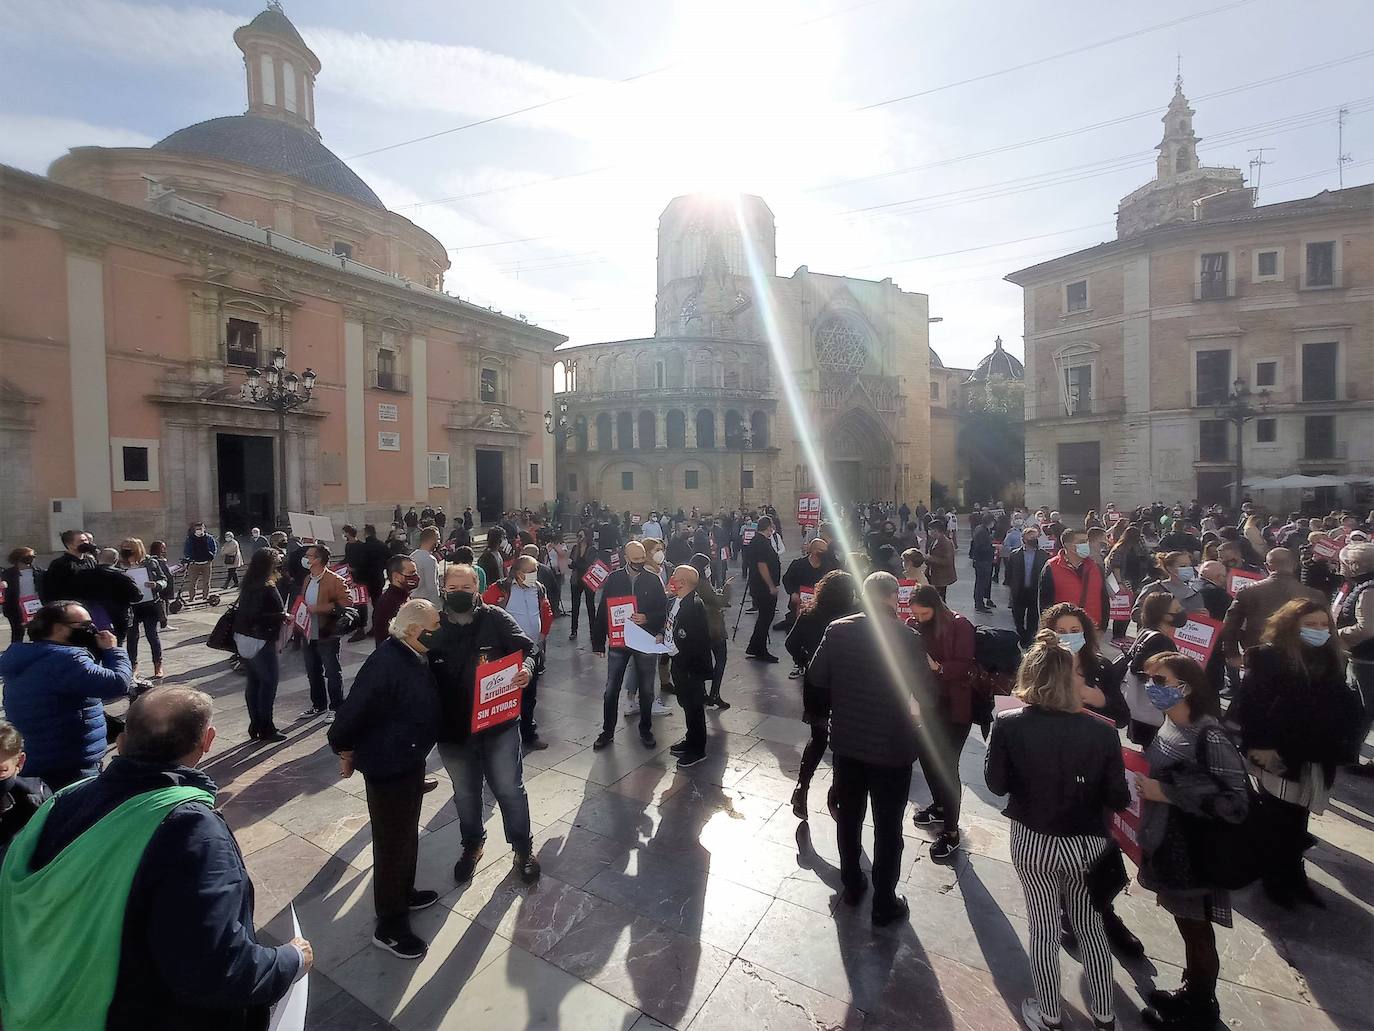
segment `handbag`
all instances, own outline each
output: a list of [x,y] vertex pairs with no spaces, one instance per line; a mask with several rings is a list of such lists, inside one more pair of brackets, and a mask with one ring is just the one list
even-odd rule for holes
[[1085,874],[1085,882],[1092,905],[1097,910],[1102,913],[1109,908],[1113,899],[1123,891],[1129,883],[1129,879],[1120,847],[1114,841],[1110,841],[1107,848],[1092,862]]
[[237,603],[230,605],[216,622],[206,642],[206,646],[214,650],[236,653],[237,649],[233,639],[233,625],[237,610]]
[[[1247,816],[1237,825],[1221,819],[1175,812],[1188,844],[1188,855],[1193,875],[1202,885],[1229,890],[1243,888],[1262,876],[1266,859],[1272,852],[1271,838],[1263,809],[1258,805],[1256,793],[1246,776]],[[1206,761],[1207,730],[1199,735],[1195,756],[1199,768],[1220,785],[1220,780],[1212,773]],[[1228,747],[1236,748],[1229,738],[1218,732]]]

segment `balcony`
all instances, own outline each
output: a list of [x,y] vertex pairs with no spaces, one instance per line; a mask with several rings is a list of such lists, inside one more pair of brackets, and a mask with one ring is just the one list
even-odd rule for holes
[[697,387],[683,385],[663,387],[645,387],[630,389],[608,390],[597,389],[591,390],[580,389],[570,392],[559,392],[558,396],[574,403],[583,404],[632,401],[636,403],[663,400],[674,397],[685,396],[691,398],[723,400],[735,399],[754,400],[765,399],[771,395],[771,388],[766,385],[747,387]]
[[1307,268],[1299,275],[1298,290],[1316,290],[1339,289],[1344,287],[1343,274],[1343,269],[1339,268],[1329,269],[1317,269]]
[[408,377],[395,372],[376,370],[372,370],[369,379],[369,386],[380,390],[399,393],[409,393]]
[[1299,462],[1322,462],[1343,461],[1348,458],[1348,442],[1332,440],[1321,436],[1305,438],[1303,453],[1299,458]]
[[1125,396],[1074,398],[1066,410],[1064,398],[1057,396],[1052,398],[1041,398],[1036,407],[1037,415],[1026,420],[1030,422],[1044,423],[1069,419],[1080,419],[1118,415],[1125,412]]
[[1234,298],[1236,294],[1236,281],[1233,276],[1205,274],[1200,280],[1194,283],[1194,301],[1204,301],[1223,300]]

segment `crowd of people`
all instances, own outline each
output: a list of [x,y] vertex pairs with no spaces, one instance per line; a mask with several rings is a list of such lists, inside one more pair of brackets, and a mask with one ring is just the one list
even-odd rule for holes
[[[163,543],[128,539],[103,550],[81,529],[63,532],[64,552],[39,569],[33,549],[15,549],[3,577],[13,643],[0,657],[5,710],[0,735],[0,936],[0,1010],[36,1014],[54,985],[83,963],[100,970],[99,990],[65,1004],[77,1025],[99,1007],[114,1026],[190,1027],[204,1010],[231,1022],[274,1002],[314,960],[308,941],[262,947],[252,926],[252,889],[228,829],[213,810],[214,783],[194,767],[215,740],[211,699],[190,687],[164,685],[160,634],[179,586],[208,598],[217,556],[238,592],[221,622],[244,685],[250,740],[286,741],[275,710],[283,651],[299,649],[311,699],[291,729],[321,720],[343,777],[361,775],[371,824],[375,946],[407,961],[427,954],[409,914],[437,903],[441,891],[416,884],[420,810],[432,750],[452,781],[461,843],[452,878],[471,882],[486,850],[483,792],[495,797],[515,876],[529,885],[540,879],[522,760],[548,745],[539,732],[538,695],[554,620],[567,617],[574,642],[585,613],[591,652],[607,662],[597,752],[616,746],[623,716],[646,751],[659,748],[653,721],[680,707],[685,731],[669,750],[687,771],[713,754],[707,711],[730,708],[721,691],[732,638],[751,615],[745,659],[768,667],[780,633],[809,733],[790,805],[799,821],[810,821],[809,787],[828,750],[834,775],[824,802],[835,824],[844,905],[868,904],[875,927],[907,919],[909,904],[898,892],[907,805],[918,768],[931,800],[911,813],[936,863],[954,863],[962,849],[960,760],[975,725],[984,733],[986,788],[1007,800],[1012,862],[1026,894],[1033,990],[1021,1013],[1033,1030],[1061,1027],[1060,946],[1078,950],[1095,1027],[1114,1028],[1112,954],[1138,958],[1145,950],[1112,905],[1128,878],[1110,818],[1139,800],[1139,879],[1175,921],[1187,955],[1181,987],[1150,992],[1143,1018],[1151,1027],[1202,1028],[1217,1020],[1218,927],[1231,926],[1230,892],[1256,879],[1280,906],[1320,903],[1303,869],[1310,815],[1322,812],[1341,773],[1368,775],[1358,756],[1374,715],[1374,561],[1368,522],[1342,512],[1319,518],[1160,505],[1087,514],[1080,529],[1051,512],[989,502],[966,514],[875,501],[828,512],[789,533],[777,510],[614,513],[590,502],[563,533],[561,513],[510,512],[476,540],[471,508],[450,525],[442,510],[396,510],[384,541],[374,525],[341,527],[342,545],[253,530],[241,541],[192,525],[175,568]],[[973,612],[992,612],[1001,583],[1016,631],[997,631],[949,605],[961,534],[973,572]],[[66,954],[52,945],[79,935],[72,889],[101,894],[94,932]],[[351,684],[342,677],[341,645],[373,642]],[[861,867],[861,831],[872,806],[872,876]],[[152,652],[153,680],[136,676],[140,638]],[[1216,633],[1200,653],[1190,629],[1206,618]],[[210,983],[192,955],[211,956],[224,972]],[[134,698],[122,722],[105,715],[106,702]],[[233,872],[234,892],[208,883]]]

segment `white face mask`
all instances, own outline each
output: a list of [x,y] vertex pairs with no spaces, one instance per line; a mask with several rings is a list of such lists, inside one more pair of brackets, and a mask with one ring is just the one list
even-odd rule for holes
[[656,551],[652,557],[653,563],[661,565],[664,560],[664,553],[661,551]]

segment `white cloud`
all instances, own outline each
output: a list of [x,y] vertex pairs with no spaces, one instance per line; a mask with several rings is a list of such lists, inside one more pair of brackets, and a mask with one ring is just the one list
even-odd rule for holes
[[75,146],[123,147],[148,147],[155,141],[142,133],[117,127],[97,125],[74,119],[0,113],[0,162],[39,174],[45,174],[50,163]]

